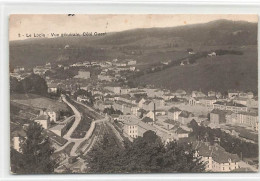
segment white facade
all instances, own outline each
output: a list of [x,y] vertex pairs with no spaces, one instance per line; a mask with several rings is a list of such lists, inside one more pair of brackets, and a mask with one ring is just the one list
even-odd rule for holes
[[125,133],[127,133],[128,136],[132,138],[137,138],[138,136],[138,125],[133,125],[135,124],[131,125],[126,125],[128,124],[124,125],[124,129]]
[[45,120],[47,119],[41,119],[43,120],[38,119],[40,120],[35,120],[35,122],[39,123],[44,129],[48,129],[49,127],[49,119]]
[[20,146],[21,140],[19,136],[15,136],[14,138],[13,136],[13,147],[16,151],[21,152],[21,147]]

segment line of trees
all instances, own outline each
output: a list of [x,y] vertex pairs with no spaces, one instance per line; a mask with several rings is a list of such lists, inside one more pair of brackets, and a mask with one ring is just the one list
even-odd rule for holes
[[108,135],[104,135],[103,140],[98,144],[89,152],[86,162],[87,162],[87,170],[91,173],[156,173],[191,172],[201,172],[205,171],[205,164],[198,157],[194,157],[194,151],[191,145],[184,143],[170,142],[165,146],[155,132],[151,131],[147,131],[142,137],[138,137],[132,142],[125,142],[123,150],[108,139]]
[[243,157],[251,158],[254,157],[258,157],[259,152],[258,149],[258,145],[253,143],[247,142],[233,136],[225,132],[218,128],[219,129],[212,129],[209,127],[199,126],[195,120],[190,121],[190,126],[193,130],[193,131],[190,136],[193,136],[198,140],[210,142],[212,145],[216,142],[220,144],[227,152],[231,153],[236,154],[240,157],[242,152]]
[[48,88],[46,81],[41,77],[40,76],[35,74],[32,74],[19,81],[14,77],[10,77],[10,92],[13,93],[32,93],[40,95],[44,95],[44,96],[48,94],[47,92]]

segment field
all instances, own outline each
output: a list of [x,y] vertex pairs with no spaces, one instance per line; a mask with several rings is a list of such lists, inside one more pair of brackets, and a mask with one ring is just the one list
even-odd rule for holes
[[33,94],[11,94],[10,98],[12,102],[14,102],[23,105],[28,106],[32,108],[37,109],[39,110],[44,108],[49,109],[51,109],[55,111],[69,111],[69,110],[66,104],[57,101],[49,98]]
[[207,91],[212,90],[224,92],[230,89],[234,89],[246,91],[252,91],[257,94],[257,49],[255,45],[250,47],[243,47],[239,49],[245,54],[241,55],[226,55],[213,57],[209,57],[198,59],[196,63],[188,65],[171,67],[167,69],[153,73],[147,74],[142,76],[135,79],[136,83],[140,85],[147,85],[149,84],[154,85],[159,88],[166,88],[172,90],[183,89],[189,91],[196,90]]

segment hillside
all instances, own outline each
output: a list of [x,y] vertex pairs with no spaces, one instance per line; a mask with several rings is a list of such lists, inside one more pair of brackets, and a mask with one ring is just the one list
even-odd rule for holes
[[247,91],[252,91],[257,94],[258,87],[257,85],[258,81],[257,77],[258,73],[257,68],[257,46],[252,47],[247,47],[241,48],[244,54],[242,55],[226,55],[214,57],[208,57],[197,60],[197,63],[188,65],[172,67],[159,72],[147,74],[136,79],[136,83],[140,85],[147,85],[149,84],[157,86],[155,87],[167,88],[172,90],[183,89],[188,91],[197,90],[201,90],[204,92],[211,90],[224,92],[230,89],[233,89]]
[[[146,57],[153,57],[153,54],[158,51],[162,52],[160,57],[168,58],[176,55],[168,52],[173,51],[178,53],[178,51],[184,51],[188,48],[199,49],[206,46],[226,46],[230,45],[234,46],[249,45],[256,45],[257,41],[257,24],[239,21],[218,20],[203,24],[188,25],[176,27],[162,28],[137,29],[114,33],[109,33],[105,36],[101,37],[72,37],[44,39],[34,39],[10,42],[10,63],[11,67],[22,65],[24,66],[31,67],[48,62],[57,62],[61,61],[66,62],[74,62],[88,60],[93,60],[100,61],[115,58],[123,59],[124,58],[133,58],[142,61],[146,61]],[[69,45],[69,48],[65,49],[65,45]]]

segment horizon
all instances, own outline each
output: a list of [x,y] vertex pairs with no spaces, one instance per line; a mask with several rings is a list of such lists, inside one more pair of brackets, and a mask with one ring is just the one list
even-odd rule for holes
[[[160,14],[144,15],[101,15],[79,15],[69,16],[66,14],[62,15],[10,15],[9,23],[10,27],[9,32],[9,42],[24,40],[48,38],[56,38],[54,37],[50,37],[50,33],[55,33],[59,34],[66,33],[77,33],[88,32],[111,33],[118,33],[120,32],[138,29],[167,28],[170,28],[184,26],[209,23],[211,22],[224,20],[237,22],[241,21],[251,23],[258,23],[258,15],[206,15],[164,15]],[[17,36],[19,34],[48,34],[48,37],[42,37],[38,38]],[[86,19],[89,23],[83,23]],[[65,20],[66,17],[66,24],[62,24]]]

